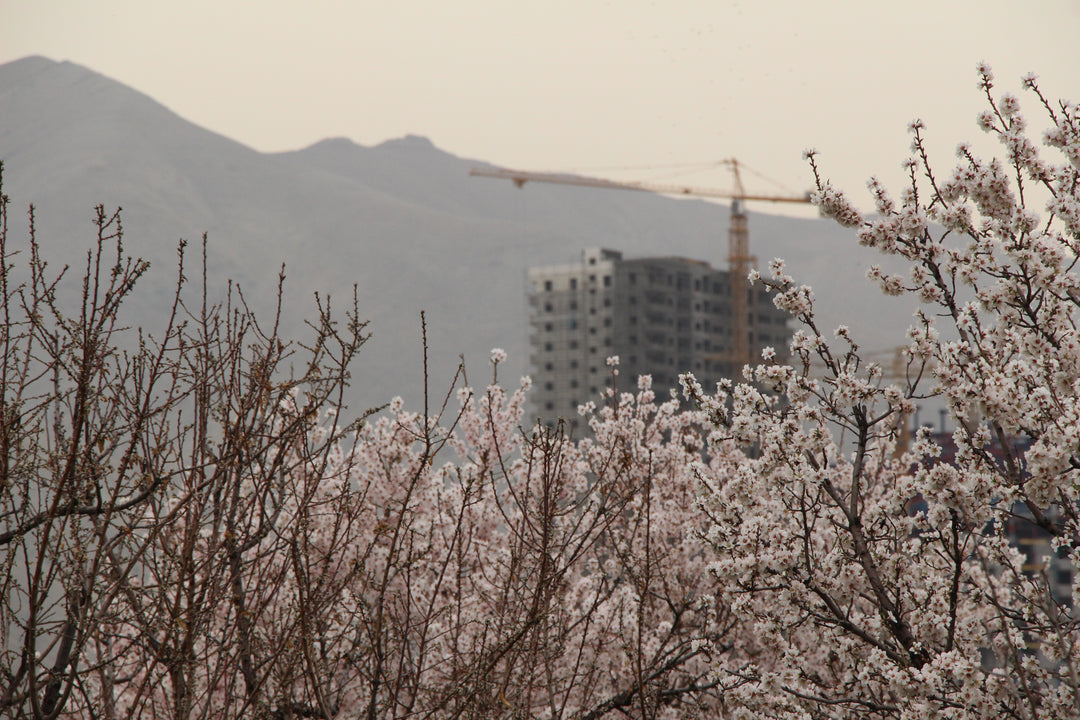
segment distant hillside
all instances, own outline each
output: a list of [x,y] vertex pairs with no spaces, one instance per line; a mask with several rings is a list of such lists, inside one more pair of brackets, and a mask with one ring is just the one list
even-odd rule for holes
[[[22,207],[37,205],[39,237],[53,263],[77,263],[92,240],[92,206],[123,207],[128,250],[153,262],[134,321],[153,327],[175,276],[175,246],[180,237],[193,241],[209,232],[212,281],[235,278],[254,303],[268,307],[281,262],[287,265],[288,328],[300,335],[315,291],[345,300],[355,283],[373,335],[356,373],[357,403],[372,404],[398,393],[416,402],[421,380],[419,312],[427,311],[436,387],[449,378],[460,354],[466,356],[474,385],[486,381],[488,349],[501,345],[511,354],[504,378],[528,371],[525,270],[530,265],[574,261],[584,246],[616,247],[628,255],[686,255],[724,267],[728,210],[722,205],[633,193],[534,184],[521,191],[508,183],[468,177],[468,168],[478,163],[442,152],[427,139],[411,136],[365,148],[345,139],[327,139],[294,153],[262,154],[184,120],[146,96],[78,65],[32,57],[0,66],[0,157],[5,163],[4,191],[12,198],[12,239],[25,238]],[[753,213],[750,222],[752,250],[763,261],[782,255],[795,276],[813,286],[828,321],[848,323],[871,349],[902,343],[910,309],[881,297],[862,278],[873,257],[857,245],[852,234],[826,221],[792,219]]]

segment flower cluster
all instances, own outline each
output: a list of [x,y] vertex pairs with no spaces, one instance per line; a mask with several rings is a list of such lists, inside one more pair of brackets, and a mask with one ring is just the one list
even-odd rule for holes
[[[988,106],[977,123],[1001,142],[1003,159],[981,160],[962,144],[957,167],[945,182],[936,178],[925,147],[922,122],[912,124],[914,157],[906,163],[911,182],[896,202],[877,180],[869,183],[878,216],[864,219],[837,189],[820,179],[816,158],[810,153],[822,213],[857,231],[861,243],[910,262],[907,275],[890,275],[873,266],[869,274],[887,294],[909,296],[920,308],[890,371],[866,358],[846,329],[827,339],[816,327],[811,293],[784,276],[776,302],[805,326],[793,336],[790,368],[764,364],[753,370],[754,385],[740,385],[712,398],[689,378],[683,384],[717,426],[711,444],[723,467],[704,474],[713,574],[722,581],[717,599],[754,626],[755,642],[719,657],[715,667],[735,717],[1075,717],[1080,695],[1080,629],[1071,582],[1080,534],[1080,279],[1075,271],[1080,241],[1080,118],[1073,104],[1047,102],[1032,75],[1023,84],[1042,104],[1051,126],[1042,143],[1059,157],[1049,161],[1031,140],[1016,96],[993,97],[993,75],[983,64],[978,70]],[[943,402],[955,429],[949,437],[907,431],[917,403]]]
[[[96,647],[92,661],[120,680],[84,688],[88,702],[73,701],[73,716],[94,717],[94,708],[108,704],[123,716],[169,716],[183,702],[190,714],[214,718],[292,715],[350,716],[373,709],[377,717],[605,716],[626,710],[649,717],[696,717],[722,707],[709,658],[737,633],[727,605],[711,600],[720,590],[700,545],[707,523],[697,503],[700,473],[710,471],[705,450],[709,424],[703,413],[682,411],[674,398],[659,405],[646,377],[635,394],[608,392],[582,411],[590,433],[577,441],[558,428],[522,427],[529,380],[511,392],[494,383],[482,391],[459,387],[457,409],[430,418],[409,410],[401,400],[353,433],[341,433],[335,414],[325,414],[289,449],[239,476],[224,518],[213,491],[148,509],[147,527],[167,527],[155,538],[143,581],[112,600],[109,642]],[[194,593],[204,611],[150,644],[147,627],[168,628],[172,592]],[[274,410],[278,426],[308,414],[291,395]],[[186,662],[177,666],[165,652],[170,636],[186,636]],[[493,365],[506,357],[495,349]]]

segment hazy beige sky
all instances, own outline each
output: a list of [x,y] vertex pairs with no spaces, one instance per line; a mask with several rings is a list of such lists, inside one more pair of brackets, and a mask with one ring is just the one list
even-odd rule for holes
[[[346,136],[366,146],[409,133],[424,135],[446,151],[513,167],[573,170],[611,175],[610,167],[706,163],[733,156],[795,191],[808,187],[809,175],[800,153],[815,146],[829,175],[865,200],[864,181],[875,173],[896,185],[908,147],[907,123],[923,117],[940,165],[950,164],[956,142],[980,137],[973,118],[981,107],[974,66],[983,58],[993,66],[1001,91],[1019,92],[1019,76],[1034,70],[1050,96],[1080,99],[1080,0],[906,0],[902,2],[619,0],[461,0],[361,1],[327,0],[0,0],[0,63],[31,54],[79,63],[140,90],[196,123],[266,152],[298,148],[329,136]],[[731,180],[720,171],[679,179],[698,184],[727,187]],[[663,181],[663,172],[641,169],[616,175]],[[773,189],[750,175],[752,190]]]

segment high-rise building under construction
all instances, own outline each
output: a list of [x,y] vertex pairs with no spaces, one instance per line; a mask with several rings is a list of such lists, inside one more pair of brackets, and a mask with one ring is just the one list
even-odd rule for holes
[[[618,250],[584,249],[580,263],[531,268],[528,273],[535,417],[547,422],[576,417],[579,404],[597,399],[610,380],[605,359],[617,355],[620,361],[619,389],[632,390],[639,375],[650,375],[659,397],[679,387],[678,375],[690,370],[708,391],[722,378],[739,374],[741,363],[734,358],[732,331],[732,295],[728,272],[713,268],[705,262],[677,257],[624,258]],[[770,292],[759,283],[748,290],[746,332],[752,359],[757,359],[763,347],[774,347],[779,357],[785,357],[790,336],[786,314],[773,306]]]

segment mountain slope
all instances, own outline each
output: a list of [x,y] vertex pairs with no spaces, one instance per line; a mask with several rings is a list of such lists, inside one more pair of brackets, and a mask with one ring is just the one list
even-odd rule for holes
[[[5,192],[12,197],[13,238],[20,239],[18,207],[37,205],[39,237],[53,262],[75,263],[92,239],[92,206],[123,206],[128,250],[153,262],[134,321],[153,327],[174,277],[176,240],[194,240],[209,232],[211,279],[219,288],[227,276],[238,280],[250,301],[268,311],[281,262],[288,266],[286,327],[300,336],[313,292],[350,299],[354,283],[373,335],[356,372],[357,404],[380,402],[397,393],[417,401],[421,382],[419,311],[427,310],[435,387],[449,379],[460,354],[469,360],[472,383],[485,382],[487,350],[500,345],[511,354],[504,378],[527,371],[525,269],[531,265],[574,261],[584,246],[619,248],[628,255],[685,255],[723,266],[726,256],[727,208],[721,205],[634,193],[531,184],[522,191],[507,183],[467,177],[473,162],[442,152],[425,139],[412,136],[366,148],[343,139],[325,140],[293,153],[263,154],[194,125],[144,95],[78,65],[34,57],[0,66],[0,156],[5,162]],[[761,259],[786,256],[790,272],[815,287],[829,323],[842,319],[864,335],[864,346],[880,349],[902,341],[909,310],[883,300],[861,279],[871,258],[848,233],[827,222],[751,214],[752,249]]]

